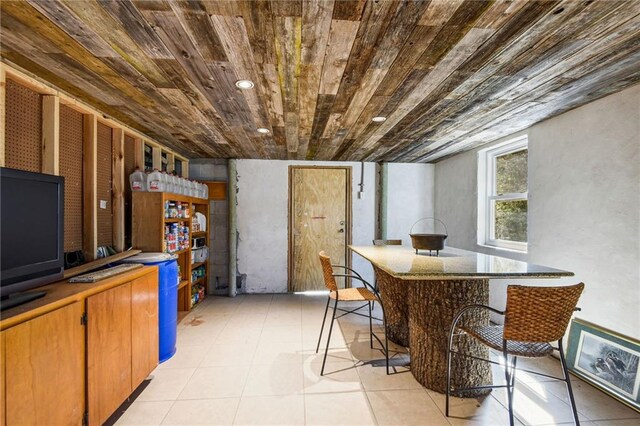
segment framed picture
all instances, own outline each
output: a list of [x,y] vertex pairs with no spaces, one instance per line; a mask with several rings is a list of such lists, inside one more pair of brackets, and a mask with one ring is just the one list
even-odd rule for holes
[[640,412],[640,376],[639,372],[640,352],[640,342],[590,323],[575,318],[571,325],[567,355],[567,366],[573,373]]

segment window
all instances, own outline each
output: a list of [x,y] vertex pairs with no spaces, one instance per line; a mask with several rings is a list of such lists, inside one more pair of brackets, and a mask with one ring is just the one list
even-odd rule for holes
[[528,174],[528,157],[527,140],[526,136],[483,150],[479,152],[478,175],[478,244],[521,251],[527,251]]
[[161,171],[166,172],[167,172],[168,168],[168,153],[164,151],[162,151],[161,154]]
[[178,176],[182,176],[182,161],[178,159],[175,159],[174,162],[174,174]]
[[153,159],[152,148],[149,144],[144,144],[144,168],[146,172],[154,171],[153,170]]

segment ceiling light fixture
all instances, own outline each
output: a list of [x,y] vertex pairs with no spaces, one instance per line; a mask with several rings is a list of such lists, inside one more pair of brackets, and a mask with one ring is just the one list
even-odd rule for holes
[[265,128],[257,128],[257,130],[259,133],[266,134],[270,133],[269,129]]
[[234,84],[240,89],[247,90],[252,88],[254,87],[254,83],[252,81],[248,80],[239,80]]
[[382,116],[376,116],[372,118],[373,123],[374,122],[384,122],[386,119],[386,117]]

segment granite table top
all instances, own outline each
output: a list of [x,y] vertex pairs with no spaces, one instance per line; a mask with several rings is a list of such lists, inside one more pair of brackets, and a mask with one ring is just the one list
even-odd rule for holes
[[510,279],[517,278],[558,278],[566,276],[574,276],[573,272],[537,265],[516,260],[449,247],[440,251],[439,256],[430,256],[428,251],[421,251],[417,255],[414,249],[409,246],[356,246],[350,245],[350,249],[394,277],[405,280],[448,280],[471,279],[504,278]]

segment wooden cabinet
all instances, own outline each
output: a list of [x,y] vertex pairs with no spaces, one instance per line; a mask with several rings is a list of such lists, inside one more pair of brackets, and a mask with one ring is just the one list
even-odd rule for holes
[[85,408],[85,331],[81,321],[84,310],[84,302],[76,302],[6,330],[2,332],[5,351],[5,365],[6,425],[82,425]]
[[111,415],[142,382],[158,364],[158,287],[156,275],[146,275],[128,283],[91,296],[87,300],[87,353],[88,367],[87,371],[89,420],[89,425],[99,425],[105,422]]
[[132,281],[131,286],[131,309],[132,313],[131,324],[132,378],[132,389],[136,388],[150,373],[159,363],[158,306],[158,291],[157,282],[154,276],[148,275]]
[[[169,252],[177,255],[181,278],[178,290],[178,311],[188,312],[208,294],[208,283],[209,273],[208,260],[200,262],[196,259],[192,261],[192,254],[194,247],[194,239],[203,238],[208,246],[210,229],[209,218],[209,201],[170,193],[150,192],[134,192],[132,207],[132,243],[135,248],[150,252]],[[173,250],[167,243],[166,238],[167,230],[184,225],[188,230],[187,247],[179,250]],[[175,207],[178,203],[184,208],[188,208],[188,217],[173,217],[166,213],[168,203]],[[201,213],[205,217],[206,231],[198,230],[195,224],[195,213]]]
[[109,278],[94,284],[70,284],[63,282],[44,287],[48,294],[43,298],[3,312],[0,337],[0,371],[2,390],[0,422],[1,426],[28,425],[81,425],[87,411],[89,425],[99,425],[106,421],[158,364],[158,267],[148,266]]
[[0,397],[0,426],[5,426],[6,422],[6,409],[5,386],[5,333],[4,331],[0,333]]
[[127,283],[92,296],[87,299],[87,356],[88,402],[90,425],[101,425],[113,412],[132,392],[132,380],[131,303],[131,284]]

